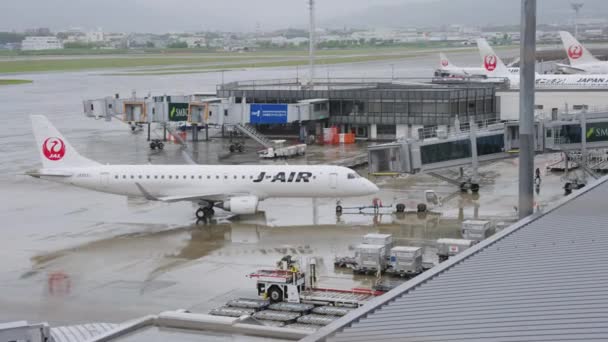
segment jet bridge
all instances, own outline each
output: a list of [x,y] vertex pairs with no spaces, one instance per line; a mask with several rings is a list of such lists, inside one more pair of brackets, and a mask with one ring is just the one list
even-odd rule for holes
[[557,120],[545,123],[544,136],[546,150],[561,151],[575,151],[579,150],[583,152],[589,149],[608,148],[608,112],[603,113],[580,113],[572,115],[563,115]]
[[403,140],[391,143],[368,146],[369,171],[373,174],[380,175],[390,173],[409,173],[430,172],[441,169],[467,165],[476,165],[480,162],[487,162],[511,157],[513,154],[509,152],[511,145],[517,145],[510,141],[506,141],[505,136],[506,127],[504,123],[498,123],[478,131],[474,124],[469,131],[461,132],[446,136],[420,140]]
[[[456,132],[450,135],[437,135],[432,139],[410,140],[401,140],[390,143],[368,146],[369,172],[375,175],[409,173],[430,172],[446,168],[471,165],[475,168],[479,162],[489,162],[517,156],[519,149],[519,125],[517,121],[492,124],[479,129],[477,124],[470,124],[474,129]],[[588,149],[608,148],[608,112],[592,113],[565,114],[552,120],[539,120],[535,122],[535,152],[540,153],[581,151],[582,155],[586,155]]]

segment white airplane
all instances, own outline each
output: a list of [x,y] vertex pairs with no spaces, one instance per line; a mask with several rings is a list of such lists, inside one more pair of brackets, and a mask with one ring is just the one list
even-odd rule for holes
[[[608,75],[597,74],[579,75],[568,75],[540,74],[536,73],[535,80],[535,85],[537,89],[608,89]],[[515,75],[510,73],[505,65],[495,53],[486,40],[481,38],[477,40],[478,49],[489,77],[508,81],[510,88],[519,89],[520,79],[520,75]]]
[[34,177],[102,192],[129,196],[142,197],[148,200],[167,202],[188,201],[198,203],[200,207],[196,212],[196,217],[200,219],[213,217],[215,207],[237,214],[253,214],[257,212],[258,203],[267,198],[287,197],[326,198],[341,198],[374,194],[379,190],[377,186],[365,178],[361,177],[354,171],[345,167],[325,165],[131,165],[103,165],[80,155],[49,121],[45,116],[31,115],[33,130],[42,165],[41,169],[26,174]]
[[439,66],[435,73],[436,76],[447,77],[485,77],[486,73],[485,69],[481,67],[459,67],[451,63],[447,57],[444,53],[440,52],[439,54],[440,60]]
[[[483,67],[459,67],[450,62],[446,55],[440,51],[439,55],[440,59],[439,68],[435,72],[435,76],[444,77],[455,77],[484,78],[488,76],[487,70]],[[508,69],[510,73],[516,74],[519,73],[519,68],[509,67]]]
[[608,61],[601,61],[596,58],[574,37],[569,32],[561,31],[559,33],[570,63],[570,65],[558,63],[556,64],[561,71],[568,74],[608,74]]

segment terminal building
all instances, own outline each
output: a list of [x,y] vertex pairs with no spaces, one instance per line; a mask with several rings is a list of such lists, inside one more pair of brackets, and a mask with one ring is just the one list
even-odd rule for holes
[[298,136],[304,129],[307,134],[321,134],[323,127],[338,126],[341,132],[355,133],[358,138],[373,140],[393,140],[397,138],[418,138],[423,130],[434,128],[448,132],[452,131],[457,118],[465,123],[472,119],[477,122],[494,121],[499,119],[498,105],[494,87],[480,84],[452,86],[417,83],[398,83],[371,81],[359,82],[330,82],[310,88],[305,88],[295,80],[252,81],[228,83],[218,87],[216,94],[195,94],[187,96],[157,96],[121,98],[117,96],[84,101],[84,113],[90,116],[121,116],[125,122],[154,122],[185,121],[215,125],[251,124],[263,132]]
[[[358,139],[390,141],[400,139],[421,139],[458,133],[463,125],[469,125],[472,121],[482,127],[501,121],[516,121],[519,116],[519,95],[517,91],[503,89],[499,86],[479,83],[437,84],[421,82],[379,79],[349,80],[333,80],[318,82],[313,86],[304,86],[296,79],[281,79],[231,82],[217,86],[216,92],[185,95],[170,95],[138,97],[133,93],[131,97],[123,98],[117,96],[84,101],[84,113],[90,116],[117,116],[128,122],[186,122],[226,127],[237,125],[252,125],[260,132],[276,136],[288,136],[321,135],[323,128],[335,126],[342,133],[354,133]],[[561,90],[545,89],[536,91],[536,115],[538,120],[557,120],[559,116],[584,112],[607,112],[608,108],[604,90],[596,89]]]
[[[449,86],[418,83],[404,83],[371,81],[361,82],[328,82],[317,85],[311,89],[303,88],[294,80],[254,81],[228,83],[218,87],[218,97],[229,99],[231,105],[242,103],[242,108],[246,111],[257,104],[282,104],[287,107],[287,116],[283,123],[295,130],[297,126],[305,125],[317,132],[324,126],[338,126],[341,132],[354,132],[358,138],[366,138],[372,140],[393,140],[398,137],[417,138],[421,129],[432,127],[440,127],[449,131],[453,125],[456,117],[467,121],[473,117],[475,121],[496,120],[498,116],[495,90],[492,86],[477,85]],[[231,110],[223,123],[235,123],[239,121],[241,112]]]

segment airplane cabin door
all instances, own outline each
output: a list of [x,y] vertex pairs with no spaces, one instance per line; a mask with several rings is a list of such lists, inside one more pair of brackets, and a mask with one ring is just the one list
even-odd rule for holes
[[337,173],[330,173],[329,184],[331,189],[336,189],[337,187],[337,180],[338,176]]
[[109,182],[110,174],[109,172],[102,172],[100,175],[100,182],[102,187],[107,187],[109,186]]

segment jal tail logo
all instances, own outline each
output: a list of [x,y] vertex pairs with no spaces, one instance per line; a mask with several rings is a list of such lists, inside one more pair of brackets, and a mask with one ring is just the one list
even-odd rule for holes
[[441,60],[441,64],[443,67],[447,67],[449,64],[448,60]]
[[50,160],[55,161],[62,159],[64,157],[66,149],[65,148],[65,143],[60,138],[54,137],[50,137],[45,140],[42,146],[42,150],[45,157]]
[[581,45],[575,44],[573,45],[571,45],[568,49],[568,56],[572,59],[577,59],[583,56],[583,50]]
[[495,70],[497,66],[497,57],[494,55],[486,55],[484,58],[484,66],[486,70],[491,71]]

